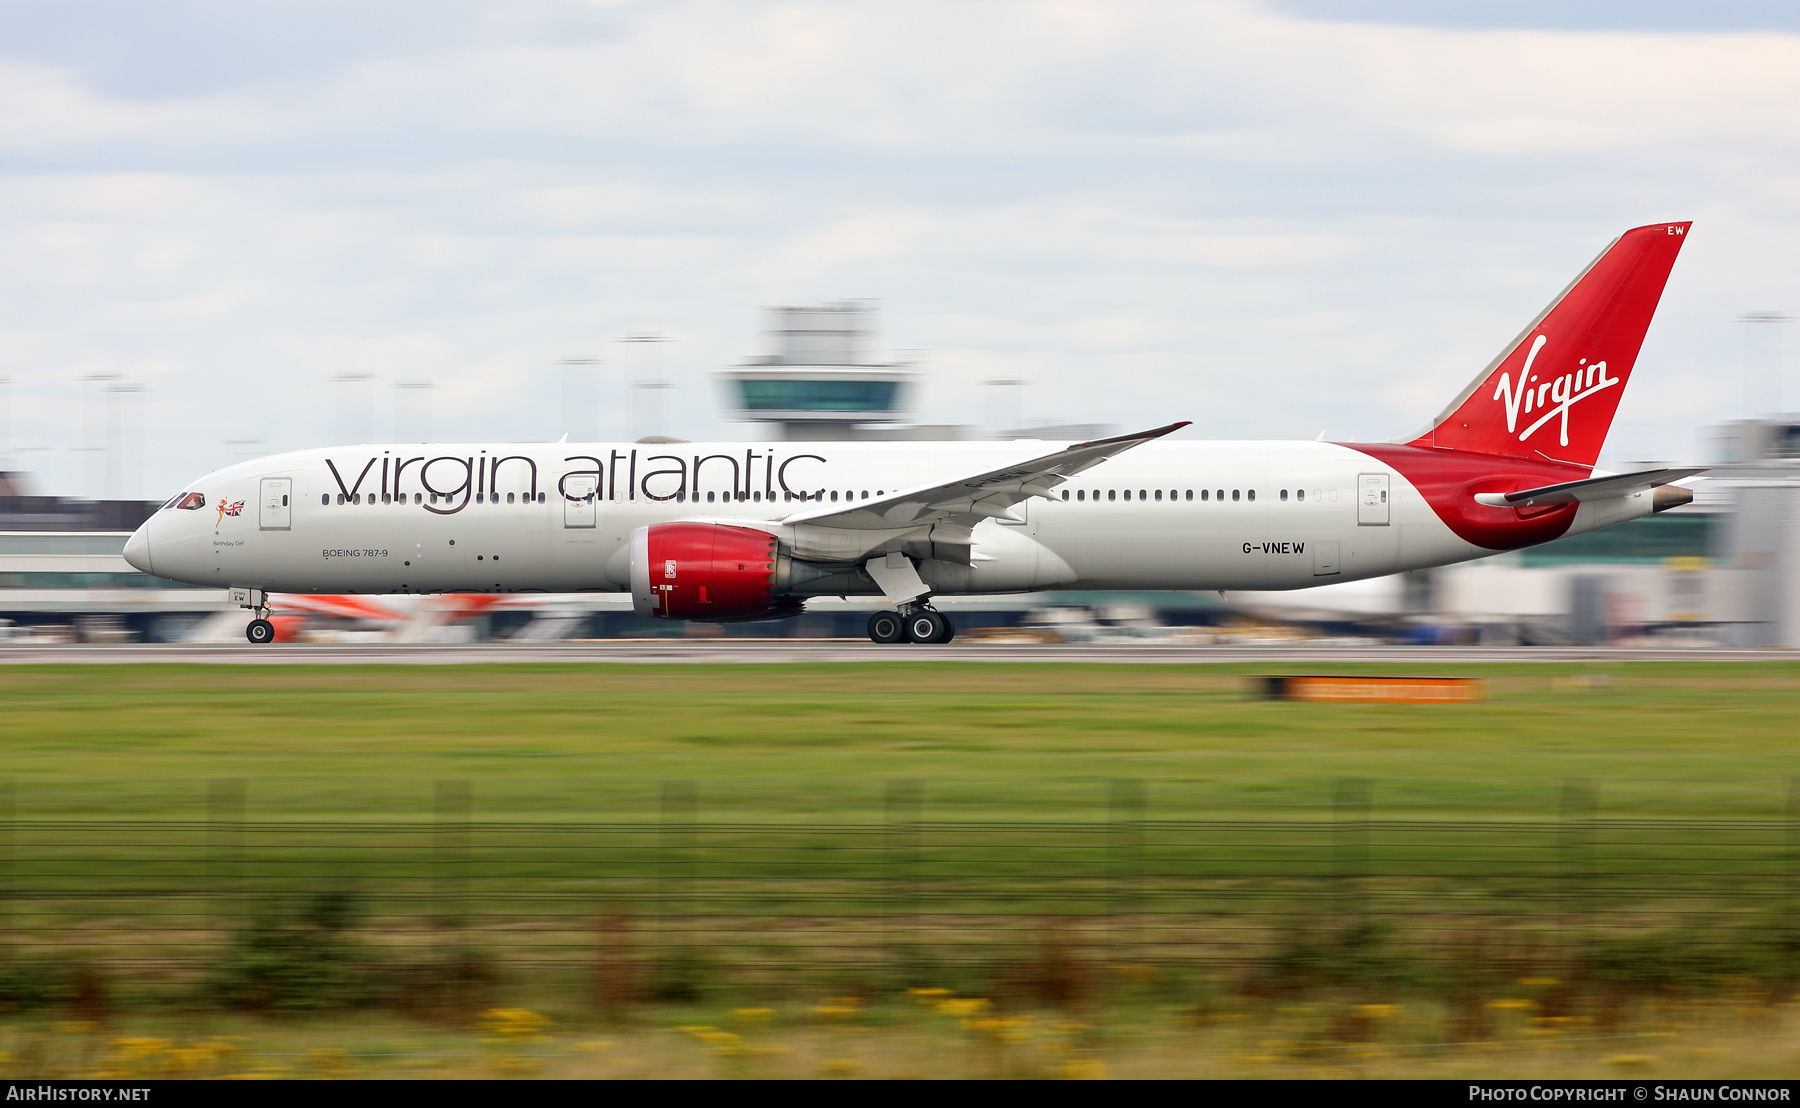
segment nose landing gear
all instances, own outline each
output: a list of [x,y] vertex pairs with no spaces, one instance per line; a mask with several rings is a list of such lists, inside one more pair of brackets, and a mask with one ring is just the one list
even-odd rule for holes
[[229,591],[229,601],[252,611],[254,618],[246,626],[246,638],[252,645],[264,645],[272,642],[275,634],[273,626],[268,617],[267,593],[263,590],[233,587]]

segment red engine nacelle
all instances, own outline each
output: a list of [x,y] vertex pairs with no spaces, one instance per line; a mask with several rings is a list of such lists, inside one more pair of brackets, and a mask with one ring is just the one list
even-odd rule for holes
[[799,598],[777,596],[784,559],[776,537],[760,530],[710,523],[676,522],[636,528],[630,536],[630,573],[634,610],[640,615],[666,619],[724,621],[776,618],[799,613]]

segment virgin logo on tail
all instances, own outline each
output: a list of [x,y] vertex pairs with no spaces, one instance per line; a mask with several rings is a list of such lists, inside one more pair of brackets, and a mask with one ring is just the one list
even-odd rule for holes
[[1568,427],[1569,409],[1579,401],[1621,383],[1620,379],[1609,377],[1605,360],[1589,363],[1583,357],[1575,371],[1541,384],[1531,370],[1538,355],[1549,340],[1547,336],[1540,334],[1534,340],[1524,364],[1518,384],[1514,386],[1508,373],[1502,373],[1492,399],[1503,402],[1506,410],[1508,434],[1516,431],[1521,408],[1525,414],[1554,405],[1517,436],[1522,443],[1550,420],[1560,416],[1560,446],[1569,446]]
[[[1687,223],[1664,223],[1633,228],[1619,237],[1577,276],[1492,363],[1410,444],[1425,447],[1550,460],[1590,468],[1595,464],[1635,364],[1674,261],[1686,237]],[[1558,445],[1546,433],[1551,422],[1557,423]],[[1581,409],[1573,421],[1569,412],[1579,404]]]

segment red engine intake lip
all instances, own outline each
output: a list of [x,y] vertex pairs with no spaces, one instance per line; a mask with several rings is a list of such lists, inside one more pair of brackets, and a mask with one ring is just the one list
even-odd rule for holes
[[734,621],[779,612],[784,606],[775,593],[779,542],[773,534],[752,528],[701,522],[674,522],[637,528],[630,537],[631,577],[634,610],[640,615],[663,619]]

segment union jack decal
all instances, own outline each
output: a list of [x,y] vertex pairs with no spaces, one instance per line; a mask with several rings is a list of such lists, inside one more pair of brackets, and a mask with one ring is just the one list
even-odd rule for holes
[[245,501],[239,500],[231,503],[221,498],[218,507],[221,517],[229,515],[235,517],[240,516],[245,506]]

